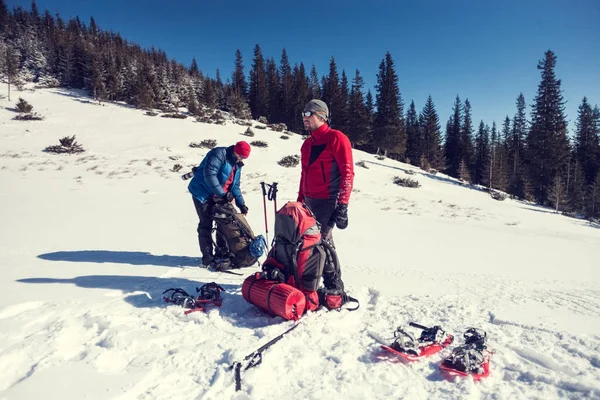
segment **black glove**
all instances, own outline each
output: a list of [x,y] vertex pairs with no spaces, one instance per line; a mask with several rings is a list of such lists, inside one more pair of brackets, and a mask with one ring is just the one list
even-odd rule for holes
[[243,205],[239,207],[241,214],[242,214],[246,215],[248,212],[248,207],[245,205]]
[[229,203],[234,199],[234,196],[232,192],[228,191],[229,192],[224,193],[220,198],[221,201]]
[[346,204],[339,204],[336,206],[335,213],[335,220],[336,226],[340,229],[345,229],[348,225],[348,209],[347,211],[348,205]]
[[285,282],[285,276],[281,270],[279,268],[271,266],[272,265],[268,265],[263,267],[263,271],[260,274],[260,279],[263,279],[276,281],[281,283]]

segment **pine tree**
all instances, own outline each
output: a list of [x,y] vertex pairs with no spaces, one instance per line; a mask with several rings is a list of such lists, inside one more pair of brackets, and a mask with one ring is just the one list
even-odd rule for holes
[[299,66],[295,65],[293,71],[293,89],[292,94],[293,102],[291,115],[293,116],[291,130],[295,132],[301,132],[303,128],[303,125],[301,113],[305,105],[310,99],[310,95],[309,82],[303,62]]
[[463,114],[463,120],[460,126],[460,146],[461,148],[460,153],[467,164],[471,172],[473,172],[474,164],[474,153],[473,134],[473,130],[471,112],[471,104],[467,98],[464,103]]
[[237,48],[235,56],[234,70],[232,76],[232,88],[235,93],[242,99],[246,99],[248,94],[246,76],[245,78],[244,70],[243,59],[241,51]]
[[431,167],[439,171],[445,169],[446,159],[445,161],[441,140],[441,133],[438,114],[435,109],[435,105],[432,99],[431,95],[429,95],[425,105],[419,117],[421,141],[421,154],[427,161]]
[[89,31],[92,37],[95,38],[99,35],[100,31],[93,16],[89,18],[91,19],[90,20]]
[[322,100],[328,105],[330,116],[330,124],[334,124],[338,126],[337,120],[343,118],[342,112],[343,106],[342,91],[340,85],[339,75],[337,69],[337,65],[334,57],[331,57],[329,65],[329,73],[327,77],[324,77],[322,88]]
[[592,108],[589,104],[585,96],[578,110],[578,119],[576,123],[575,144],[575,150],[576,156],[583,170],[584,180],[585,186],[593,183],[600,167],[600,160],[598,131],[597,122]]
[[343,132],[348,132],[350,123],[349,104],[350,91],[348,77],[343,69],[342,72],[340,83],[339,104],[339,108],[336,119],[335,128]]
[[4,69],[3,73],[7,76],[8,98],[9,102],[11,99],[10,97],[11,83],[14,83],[17,79],[17,75],[20,67],[19,64],[19,55],[16,49],[14,49],[9,43],[5,50]]
[[[445,151],[445,156],[448,162],[446,173],[451,176],[458,177],[458,172],[460,163],[463,159],[463,156],[461,142],[461,124],[463,109],[459,96],[457,94],[453,109],[453,114],[449,121],[446,132]],[[476,172],[475,182],[477,183],[477,174]]]
[[277,66],[273,58],[269,58],[266,62],[266,79],[268,98],[267,116],[269,121],[273,123],[282,121],[280,106],[280,100],[281,96],[280,91],[280,80]]
[[156,74],[149,62],[144,60],[140,69],[138,72],[136,85],[134,89],[134,104],[139,108],[147,109],[148,108],[153,108],[157,103],[157,94],[158,90],[157,83]]
[[281,117],[281,121],[290,126],[295,117],[293,114],[293,107],[295,100],[293,97],[293,81],[292,70],[288,58],[286,50],[283,48],[281,57],[279,70],[280,80],[280,101],[279,112]]
[[573,165],[570,169],[573,171],[569,180],[569,183],[567,187],[569,208],[571,211],[579,213],[585,211],[585,187],[584,183],[583,170],[578,160],[575,158]]
[[369,88],[366,95],[365,106],[366,108],[369,127],[369,136],[367,142],[363,147],[366,150],[371,152],[371,153],[375,151],[376,147],[375,141],[373,135],[373,126],[375,115],[375,105],[373,96]]
[[561,81],[555,78],[556,55],[550,50],[545,53],[545,59],[539,62],[538,69],[542,71],[542,79],[539,85],[532,111],[532,124],[527,140],[530,178],[534,187],[534,193],[538,203],[543,204],[549,201],[549,187],[556,181],[555,177],[566,170],[569,153],[569,145],[566,133],[567,126],[564,114],[564,103],[560,87]]
[[423,153],[422,148],[422,140],[418,116],[417,114],[414,100],[410,102],[405,121],[405,130],[407,138],[407,146],[406,155],[410,163],[414,165],[419,165],[420,159]]
[[311,99],[320,99],[321,97],[321,87],[320,87],[318,75],[316,69],[314,65],[312,65],[310,75],[309,83]]
[[363,94],[364,81],[360,74],[359,70],[357,69],[351,86],[349,98],[349,125],[348,130],[346,133],[353,145],[361,146],[368,142],[370,133],[370,128],[368,111],[364,101]]
[[209,108],[214,109],[218,107],[218,101],[215,81],[209,78],[206,78],[203,83],[201,95],[202,102]]
[[493,183],[493,187],[499,190],[506,191],[508,187],[508,167],[507,163],[508,157],[508,152],[507,141],[510,136],[511,123],[510,118],[506,115],[503,125],[502,130],[498,135],[497,145],[495,151],[496,164],[494,168],[495,172],[495,177]]
[[489,170],[490,154],[489,131],[489,127],[482,121],[480,121],[478,132],[475,141],[475,161],[473,183],[478,184],[489,185]]
[[224,85],[221,78],[220,71],[218,68],[216,71],[214,84],[215,93],[217,101],[217,107],[221,109],[225,109],[226,105],[226,101],[225,94]]
[[95,100],[99,101],[107,99],[107,92],[105,84],[105,76],[106,72],[100,56],[99,54],[93,54],[91,57],[89,67],[88,65],[89,70],[87,73],[88,78],[86,80],[86,88],[88,88],[93,95]]
[[586,216],[591,219],[600,217],[600,173],[596,177],[596,178],[592,184],[588,185],[586,192],[587,205],[586,210]]
[[[504,170],[503,161],[505,157],[504,152],[504,142],[497,128],[495,121],[493,121],[491,131],[489,152],[490,151],[488,164],[485,173],[488,178],[487,183],[490,189],[505,190],[507,182],[506,175]],[[504,132],[508,132],[510,128],[510,120],[506,121],[503,128]]]
[[197,77],[201,74],[200,73],[197,62],[195,57],[193,57],[191,64],[189,68],[189,74],[193,77]]
[[525,182],[525,142],[527,135],[527,123],[525,111],[526,104],[522,92],[517,99],[517,112],[514,117],[511,134],[508,140],[508,153],[509,183],[508,189],[510,193],[520,198],[525,198],[525,192],[524,186]]
[[201,114],[201,110],[197,95],[195,89],[192,87],[190,87],[187,92],[187,95],[185,101],[188,112],[191,115],[198,116]]
[[257,44],[254,49],[254,55],[253,64],[250,73],[250,89],[249,93],[250,103],[250,107],[253,118],[257,119],[261,116],[267,116],[268,112],[269,96],[267,84],[267,78],[264,60],[260,46]]
[[7,30],[9,18],[10,18],[10,14],[7,6],[6,5],[5,0],[0,0],[0,35],[5,31]]
[[383,150],[386,156],[389,152],[395,153],[402,157],[404,156],[406,149],[406,135],[404,127],[404,121],[403,104],[398,83],[398,77],[395,71],[394,63],[391,54],[387,52],[384,59],[380,63],[376,87],[377,91],[376,98],[376,110],[373,126],[373,131],[375,143],[380,150]]

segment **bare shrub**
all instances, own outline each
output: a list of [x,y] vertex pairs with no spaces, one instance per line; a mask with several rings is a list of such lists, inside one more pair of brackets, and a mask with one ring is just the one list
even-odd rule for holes
[[150,116],[157,116],[158,114],[159,113],[149,110],[147,111],[146,111],[145,115]]
[[268,143],[263,141],[252,141],[250,144],[253,146],[257,147],[264,148],[268,147]]
[[255,135],[254,131],[253,131],[249,126],[243,134],[242,132],[242,135],[250,137],[254,137]]
[[257,121],[260,123],[264,124],[268,124],[268,119],[264,116],[260,116]]
[[184,167],[180,164],[176,164],[172,167],[171,171],[174,172],[178,172]]
[[500,192],[495,190],[491,190],[490,192],[490,196],[494,199],[499,201],[503,201],[505,200],[507,196],[506,193]]
[[20,114],[14,117],[13,120],[28,121],[43,120],[44,117],[40,115],[37,113],[27,113],[25,114]]
[[173,113],[169,113],[161,115],[161,117],[166,118],[184,119],[187,118],[187,115],[175,112]]
[[420,185],[418,181],[410,179],[411,178],[402,178],[398,176],[394,177],[393,183],[400,186],[412,188],[416,188],[420,187]]
[[287,126],[283,123],[278,123],[276,124],[272,124],[266,125],[272,130],[278,132],[283,132],[287,130]]
[[82,146],[75,141],[75,134],[71,137],[64,137],[59,139],[60,145],[56,145],[47,147],[42,151],[56,154],[73,154],[80,153],[85,151]]
[[292,156],[287,156],[278,161],[278,164],[284,167],[290,168],[295,167],[299,164],[300,158],[298,155],[290,155]]
[[354,163],[358,166],[362,167],[366,169],[370,169],[369,168],[364,161],[360,161],[356,163]]
[[252,122],[250,121],[238,119],[234,119],[233,122],[236,124],[243,126],[252,126]]
[[211,149],[217,146],[217,141],[213,139],[206,139],[202,141],[198,143],[199,142],[193,142],[189,144],[189,147],[196,148],[206,148]]

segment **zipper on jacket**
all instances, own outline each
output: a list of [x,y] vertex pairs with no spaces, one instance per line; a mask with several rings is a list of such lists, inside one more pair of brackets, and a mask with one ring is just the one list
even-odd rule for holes
[[324,164],[321,160],[320,164],[321,163],[322,174],[323,178],[323,182],[326,183],[327,183],[325,174],[324,165]]

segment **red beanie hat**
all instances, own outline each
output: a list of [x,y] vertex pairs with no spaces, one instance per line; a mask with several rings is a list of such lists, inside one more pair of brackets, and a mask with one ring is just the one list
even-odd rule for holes
[[240,141],[235,144],[233,149],[235,153],[242,157],[242,158],[246,159],[249,157],[251,150],[251,145],[244,141]]

